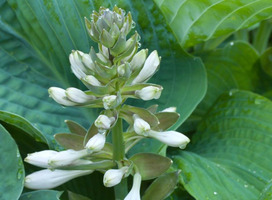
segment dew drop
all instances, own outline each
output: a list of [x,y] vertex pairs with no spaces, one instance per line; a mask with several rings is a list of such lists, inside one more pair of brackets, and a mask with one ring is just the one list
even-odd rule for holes
[[244,187],[247,188],[248,186],[249,185],[245,184]]
[[219,194],[217,192],[213,192],[214,196],[215,195]]
[[233,46],[234,44],[234,42],[230,42],[230,45]]

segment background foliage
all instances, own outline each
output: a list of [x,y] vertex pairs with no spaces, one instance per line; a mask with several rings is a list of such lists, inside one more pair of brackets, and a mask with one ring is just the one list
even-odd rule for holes
[[[151,51],[157,49],[162,59],[161,66],[152,82],[158,83],[164,87],[162,97],[156,102],[160,110],[170,106],[177,106],[177,110],[181,115],[178,123],[172,129],[178,129],[191,135],[193,140],[186,151],[169,149],[168,154],[174,161],[173,169],[181,169],[179,185],[171,198],[182,199],[268,199],[271,194],[271,162],[272,151],[270,147],[272,135],[271,118],[271,79],[272,53],[269,41],[271,30],[270,18],[272,9],[271,0],[237,0],[233,1],[223,0],[182,0],[128,1],[45,0],[0,0],[0,121],[2,125],[0,129],[1,141],[1,180],[7,179],[14,186],[12,191],[0,193],[4,195],[3,199],[16,199],[21,195],[20,199],[30,199],[38,195],[48,200],[59,199],[60,193],[56,191],[23,191],[22,196],[24,172],[28,173],[34,170],[31,166],[25,164],[25,171],[18,150],[23,158],[28,153],[48,148],[55,149],[59,148],[52,136],[56,133],[67,132],[64,119],[74,120],[88,128],[98,114],[98,110],[66,107],[62,107],[49,98],[47,90],[50,86],[69,87],[83,87],[70,71],[68,56],[72,49],[76,49],[87,53],[94,43],[90,40],[85,29],[83,18],[101,6],[112,7],[116,4],[131,13],[137,25],[136,30],[141,36],[141,46]],[[100,174],[96,173],[92,175],[73,180],[57,190],[67,190],[96,199],[111,199],[113,195],[110,189],[103,193],[97,192],[106,189],[101,185],[97,185],[102,179]],[[164,147],[159,143],[151,142],[153,151],[159,151]],[[135,148],[145,151],[149,146],[145,140]],[[129,103],[145,107],[150,105],[134,100]],[[0,188],[5,188],[7,182],[1,181]],[[62,198],[69,198],[66,192]],[[18,169],[21,173],[18,179]],[[16,140],[17,146],[11,136]]]

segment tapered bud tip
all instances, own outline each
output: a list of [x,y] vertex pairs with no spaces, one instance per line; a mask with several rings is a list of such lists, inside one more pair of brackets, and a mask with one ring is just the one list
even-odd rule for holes
[[57,151],[49,150],[45,150],[43,151],[37,152],[26,155],[28,156],[23,160],[28,163],[36,166],[45,168],[49,167],[48,162],[48,161],[50,158],[58,153]]
[[142,90],[137,90],[135,91],[135,95],[143,100],[147,101],[150,100],[155,99],[159,99],[161,95],[162,89],[163,89],[162,87],[148,86],[141,89]]
[[76,103],[86,103],[91,101],[97,98],[94,97],[96,96],[90,95],[84,94],[86,93],[76,88],[69,87],[71,88],[66,89],[65,93],[68,99]]
[[101,129],[108,130],[112,124],[115,120],[114,116],[113,118],[109,118],[108,116],[104,115],[98,115],[100,116],[96,119],[94,123],[97,128]]
[[151,130],[151,128],[149,124],[145,121],[142,119],[138,117],[136,116],[138,115],[134,115],[134,125],[133,123],[134,130],[137,134],[146,136],[147,132]]
[[105,144],[106,140],[106,137],[104,132],[103,134],[98,133],[92,137],[87,143],[85,146],[88,150],[94,151],[94,152],[102,150]]
[[104,174],[103,181],[104,185],[107,187],[111,187],[116,185],[120,183],[125,173],[127,172],[128,168],[126,165],[125,167],[123,167],[119,169],[111,169],[105,172],[107,173]]

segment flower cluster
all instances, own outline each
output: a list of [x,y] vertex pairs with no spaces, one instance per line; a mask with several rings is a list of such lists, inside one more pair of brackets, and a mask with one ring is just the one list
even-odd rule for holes
[[[59,152],[47,150],[27,155],[25,162],[47,169],[28,175],[25,180],[25,186],[32,189],[46,189],[55,187],[76,177],[92,173],[95,169],[104,172],[104,185],[109,188],[116,185],[129,175],[134,175],[132,188],[125,199],[140,199],[140,189],[141,181],[157,177],[168,169],[172,161],[156,154],[141,154],[127,158],[125,154],[138,142],[144,138],[153,138],[169,146],[184,149],[190,140],[182,133],[167,130],[178,120],[179,115],[173,106],[157,113],[157,105],[146,109],[125,105],[126,99],[131,98],[146,100],[159,99],[162,91],[162,86],[146,82],[156,73],[159,68],[161,58],[158,55],[157,51],[152,51],[149,56],[147,48],[138,51],[140,37],[136,31],[131,37],[127,38],[134,25],[130,12],[126,15],[123,10],[115,6],[112,11],[105,8],[100,8],[99,12],[92,12],[91,21],[85,18],[87,30],[92,40],[98,43],[98,54],[92,46],[88,54],[77,50],[72,52],[69,57],[72,71],[75,75],[86,87],[86,91],[71,87],[66,89],[54,87],[49,88],[49,94],[56,102],[64,106],[81,106],[91,108],[104,108],[83,137],[81,130],[77,137],[79,139],[73,141],[72,134],[57,134],[56,139],[66,150]],[[117,124],[121,120],[125,120],[129,125],[126,131],[119,133],[123,139],[118,144],[106,142],[106,138]],[[119,145],[124,145],[124,156],[120,159],[116,160],[114,156],[114,149]],[[163,167],[149,169],[150,159]],[[73,126],[80,126],[73,123]]]

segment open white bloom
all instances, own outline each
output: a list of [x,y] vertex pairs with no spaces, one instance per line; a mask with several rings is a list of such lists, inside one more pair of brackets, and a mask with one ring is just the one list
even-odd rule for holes
[[74,102],[79,103],[85,103],[92,100],[96,99],[95,96],[91,95],[88,95],[86,94],[82,91],[76,88],[71,87],[66,89],[66,94],[68,98],[69,99]]
[[167,108],[161,111],[162,112],[176,112],[176,109],[178,108],[174,107],[171,107]]
[[150,54],[146,60],[144,65],[142,69],[135,79],[132,81],[132,85],[133,84],[141,83],[146,81],[156,72],[158,68],[160,63],[160,59],[156,50]]
[[89,174],[93,172],[93,170],[59,170],[57,169],[52,171],[48,169],[44,169],[33,173],[25,177],[25,187],[29,188],[30,189],[49,189],[54,188],[68,181],[77,177]]
[[138,200],[142,199],[140,197],[140,193],[141,179],[141,175],[139,173],[135,173],[133,179],[133,184],[132,188],[125,198],[124,200]]
[[161,93],[163,88],[162,87],[148,86],[141,89],[142,90],[137,90],[135,91],[135,95],[143,100],[148,101],[146,100],[159,99],[161,95]]
[[190,141],[190,139],[183,134],[175,131],[171,131],[159,132],[151,130],[148,133],[148,137],[151,137],[156,139],[168,145],[169,146],[174,147],[178,147],[182,149],[184,149],[186,146]]
[[65,106],[73,106],[77,105],[77,103],[70,101],[67,97],[64,89],[56,87],[50,87],[48,90],[50,98],[51,97],[58,103]]
[[104,115],[99,115],[97,119],[96,119],[94,123],[97,128],[100,129],[106,130],[110,129],[110,127],[115,120],[115,118],[113,117],[109,118],[108,116]]
[[104,145],[105,145],[106,139],[105,133],[99,134],[101,133],[98,133],[95,135],[90,139],[89,140],[85,146],[85,148],[94,152],[99,151],[102,149],[103,149]]
[[101,82],[93,76],[92,75],[88,75],[83,78],[83,80],[87,82],[89,84],[95,86],[102,86]]
[[57,151],[49,150],[43,150],[43,151],[32,153],[27,155],[27,157],[23,160],[26,162],[33,165],[40,167],[46,168],[50,167],[48,163],[48,162],[50,158],[58,153]]
[[102,100],[103,102],[103,104],[105,109],[110,109],[114,107],[117,103],[117,96],[115,95],[107,95],[109,96],[104,96]]
[[140,118],[136,115],[132,116],[134,117],[134,125],[133,123],[134,130],[137,134],[146,136],[147,132],[151,130],[151,128],[149,124],[147,122]]
[[58,153],[51,157],[48,161],[49,165],[53,167],[60,167],[70,165],[77,160],[87,155],[88,155],[88,151],[85,149],[79,151],[71,150],[73,149],[69,149],[67,150],[58,152]]
[[120,183],[124,175],[127,171],[129,167],[125,166],[119,169],[111,169],[105,172],[107,173],[104,174],[103,181],[104,185],[107,187],[111,187],[116,185]]

